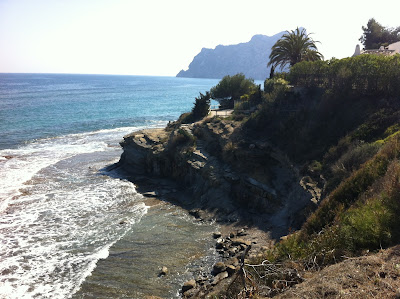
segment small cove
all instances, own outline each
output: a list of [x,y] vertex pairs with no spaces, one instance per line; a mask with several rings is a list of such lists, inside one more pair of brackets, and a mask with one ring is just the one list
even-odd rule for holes
[[[215,252],[212,234],[217,228],[214,224],[207,222],[200,222],[189,216],[185,210],[166,202],[160,201],[155,204],[153,199],[153,204],[138,224],[132,226],[126,234],[110,248],[108,258],[97,261],[97,266],[89,277],[87,277],[80,289],[72,298],[143,298],[147,296],[158,296],[162,298],[172,298],[179,297],[179,290],[185,281],[202,274],[202,270],[208,273],[218,258]],[[162,266],[166,266],[169,274],[159,277],[159,273]]]

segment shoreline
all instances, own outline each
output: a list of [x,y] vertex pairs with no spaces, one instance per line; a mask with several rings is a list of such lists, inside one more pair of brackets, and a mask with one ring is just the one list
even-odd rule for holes
[[318,191],[311,188],[306,188],[301,184],[302,178],[299,171],[280,150],[265,140],[255,139],[242,133],[239,144],[234,131],[241,130],[239,122],[214,118],[204,118],[203,120],[190,124],[182,124],[180,120],[168,124],[166,128],[139,130],[126,135],[120,143],[123,150],[119,162],[113,166],[125,174],[125,178],[135,184],[137,192],[151,198],[158,198],[178,206],[186,210],[188,214],[202,222],[215,222],[219,227],[218,234],[213,234],[215,250],[223,262],[215,264],[203,277],[194,277],[182,285],[181,295],[185,298],[197,298],[212,295],[223,295],[232,292],[232,286],[241,284],[242,288],[233,290],[236,294],[246,289],[244,268],[245,262],[259,258],[279,240],[302,223],[308,210],[313,208]]
[[[242,221],[233,221],[229,218],[229,214],[224,215],[219,211],[211,211],[200,208],[193,202],[188,202],[187,199],[191,196],[188,188],[179,187],[177,182],[171,179],[165,178],[159,178],[149,175],[130,175],[125,173],[127,179],[134,184],[137,192],[144,196],[144,203],[151,208],[156,206],[164,202],[183,209],[193,220],[208,224],[216,229],[209,235],[209,239],[214,241],[213,245],[216,250],[212,258],[225,264],[225,270],[234,265],[233,271],[226,275],[227,271],[215,272],[215,266],[208,269],[200,269],[194,272],[202,272],[202,275],[198,275],[185,283],[179,291],[182,298],[196,298],[219,293],[225,291],[233,281],[237,279],[240,269],[240,261],[247,247],[249,248],[245,255],[246,258],[254,257],[262,251],[272,247],[275,241],[272,239],[269,232],[261,229],[253,225],[249,222]],[[190,282],[191,285],[189,289],[185,290],[185,285]],[[232,245],[232,241],[239,240],[239,243]],[[159,275],[164,275],[161,269]],[[163,266],[164,265],[160,265],[160,270]],[[222,247],[221,243],[225,243]]]

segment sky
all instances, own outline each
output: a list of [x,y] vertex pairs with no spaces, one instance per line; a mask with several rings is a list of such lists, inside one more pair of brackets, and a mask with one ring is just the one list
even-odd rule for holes
[[0,0],[0,73],[71,73],[174,76],[182,69],[186,70],[193,59],[203,48],[215,48],[218,44],[227,45],[249,41],[254,34],[261,34],[271,36],[282,31],[303,27],[310,33],[313,39],[322,42],[317,46],[326,59],[333,57],[340,58],[351,56],[366,24],[370,18],[374,18],[385,27],[400,27],[400,0],[377,1],[341,0],[332,1],[296,0],[275,1],[267,0],[129,0]]

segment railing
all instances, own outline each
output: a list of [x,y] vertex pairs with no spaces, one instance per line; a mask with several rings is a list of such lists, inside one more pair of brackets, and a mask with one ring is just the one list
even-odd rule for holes
[[210,105],[210,109],[209,113],[214,112],[215,112],[215,116],[219,116],[217,115],[224,116],[228,116],[228,110],[230,109],[225,109],[219,105],[212,105],[211,107]]

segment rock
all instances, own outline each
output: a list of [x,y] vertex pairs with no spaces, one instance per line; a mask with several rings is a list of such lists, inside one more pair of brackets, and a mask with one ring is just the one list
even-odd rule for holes
[[158,194],[154,191],[148,191],[150,192],[146,192],[142,194],[143,196],[148,197],[156,197],[157,195]]
[[400,299],[400,288],[398,289],[397,290],[395,294],[395,298],[397,299]]
[[[187,70],[182,70],[175,76],[179,77],[200,78],[221,78],[227,74],[243,73],[248,78],[253,78],[256,80],[264,80],[269,76],[270,68],[265,67],[265,57],[268,57],[271,52],[271,48],[281,37],[285,32],[281,32],[272,36],[260,35],[253,36],[250,41],[246,42],[242,41],[240,44],[228,45],[220,45],[212,49],[208,48],[204,48],[194,57]],[[240,52],[240,59],[237,57]]]
[[239,265],[239,261],[238,258],[234,257],[230,258],[230,259],[226,261],[226,265],[231,265],[235,266],[235,267]]
[[160,271],[159,276],[164,276],[168,274],[168,268],[164,266],[163,266]]
[[215,276],[214,280],[212,281],[212,285],[216,285],[217,284],[222,280],[228,277],[229,276],[227,271],[223,271],[225,272],[222,272]]
[[214,264],[213,269],[212,271],[214,275],[216,275],[220,273],[225,271],[226,267],[226,265],[222,262],[216,262],[218,263]]
[[216,239],[220,238],[222,236],[221,232],[214,232],[213,234],[213,238]]
[[232,241],[232,245],[236,246],[240,245],[244,245],[249,246],[251,245],[251,242],[240,238],[233,238]]
[[201,218],[201,210],[199,209],[192,209],[194,210],[190,210],[189,213],[190,215],[195,217],[197,219]]
[[244,229],[242,229],[237,232],[237,236],[243,236],[247,235],[247,234]]
[[230,256],[235,256],[238,251],[237,247],[233,247],[229,249],[228,252]]
[[184,293],[191,289],[195,288],[196,286],[196,282],[193,278],[192,280],[190,280],[184,283],[184,285],[182,287],[182,293]]
[[217,248],[215,249],[224,249],[224,244],[223,243],[219,243],[217,242],[215,247]]
[[190,289],[185,292],[184,293],[184,298],[198,298],[198,296],[197,295],[199,290],[195,288],[191,288],[193,289]]
[[241,244],[240,247],[240,251],[241,251],[245,250],[248,246],[249,245]]
[[236,267],[233,265],[228,265],[226,268],[226,270],[229,275],[230,276],[236,272]]

